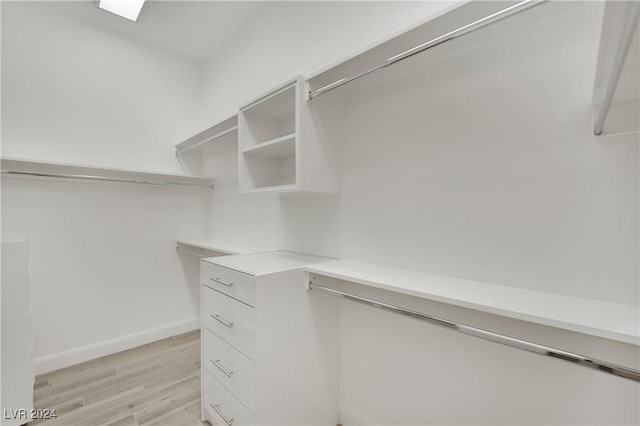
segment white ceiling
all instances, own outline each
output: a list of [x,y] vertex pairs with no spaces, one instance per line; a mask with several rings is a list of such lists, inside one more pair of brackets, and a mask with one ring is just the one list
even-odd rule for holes
[[84,1],[50,1],[45,3],[61,12],[94,25],[118,32],[192,60],[203,61],[210,57],[213,51],[236,31],[240,30],[243,25],[269,3],[264,1],[200,1],[178,0],[171,1],[155,0],[148,0],[143,7],[137,23],[132,22],[111,13],[99,9],[93,0]]

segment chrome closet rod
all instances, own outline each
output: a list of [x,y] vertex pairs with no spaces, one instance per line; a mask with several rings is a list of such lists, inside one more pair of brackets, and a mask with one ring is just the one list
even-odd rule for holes
[[548,0],[525,0],[523,1],[454,30],[405,51],[387,59],[383,64],[375,66],[357,74],[336,81],[313,91],[308,92],[310,99],[327,92],[384,68],[443,43],[474,31],[547,1]]
[[516,348],[525,351],[558,359],[635,381],[640,383],[640,371],[603,361],[545,346],[519,339],[473,327],[425,314],[377,301],[349,293],[314,284],[309,282],[309,290],[316,290],[333,295],[340,296],[350,300],[423,321],[455,331],[482,339]]
[[69,174],[47,173],[30,172],[9,170],[2,170],[1,174],[23,175],[39,177],[71,179],[78,180],[87,180],[111,182],[126,183],[143,184],[161,186],[171,185],[184,186],[210,186],[196,183],[180,182],[172,182],[154,181],[135,179],[114,178],[101,176],[87,175],[73,175]]

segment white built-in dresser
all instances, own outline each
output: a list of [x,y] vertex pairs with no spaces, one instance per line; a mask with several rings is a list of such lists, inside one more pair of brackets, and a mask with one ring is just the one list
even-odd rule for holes
[[329,296],[321,297],[308,291],[305,266],[324,262],[331,259],[283,251],[270,252],[201,259],[202,298],[202,416],[212,424],[224,426],[257,424],[302,425],[334,425],[338,423],[339,379],[339,299]]

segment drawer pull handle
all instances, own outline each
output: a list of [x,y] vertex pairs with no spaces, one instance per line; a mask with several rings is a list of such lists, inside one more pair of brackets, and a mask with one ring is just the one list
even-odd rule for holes
[[227,282],[223,281],[218,278],[208,278],[212,281],[216,282],[225,286],[229,287],[233,286],[233,283],[229,282]]
[[220,404],[211,404],[211,406],[215,411],[223,420],[228,426],[232,426],[233,424],[234,419],[229,419],[223,414],[219,408],[220,406]]
[[225,369],[219,364],[220,360],[210,360],[211,362],[212,363],[228,377],[232,377],[233,373],[233,371],[228,371]]
[[210,315],[211,317],[221,323],[227,327],[231,328],[233,326],[233,322],[227,322],[221,319],[219,315]]

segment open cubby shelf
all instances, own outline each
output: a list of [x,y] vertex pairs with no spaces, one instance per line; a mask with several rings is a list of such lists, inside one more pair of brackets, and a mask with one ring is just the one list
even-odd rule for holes
[[276,158],[288,158],[295,157],[295,141],[296,137],[295,132],[287,135],[268,141],[247,149],[243,151],[244,154],[255,155],[263,157]]

